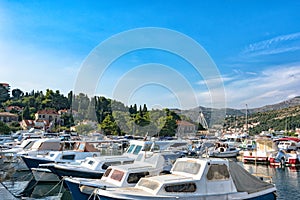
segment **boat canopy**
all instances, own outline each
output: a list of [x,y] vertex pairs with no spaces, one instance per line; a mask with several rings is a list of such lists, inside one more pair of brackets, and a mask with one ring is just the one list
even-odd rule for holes
[[256,177],[252,175],[246,170],[233,161],[230,161],[229,164],[229,168],[231,176],[238,192],[244,192],[253,193],[264,190],[270,188],[274,187],[274,185],[270,183],[265,182]]

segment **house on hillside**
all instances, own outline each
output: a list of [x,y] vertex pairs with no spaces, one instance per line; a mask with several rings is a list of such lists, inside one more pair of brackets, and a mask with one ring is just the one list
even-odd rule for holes
[[0,83],[0,85],[1,85],[8,90],[9,90],[10,87],[8,83]]
[[52,124],[47,120],[43,120],[39,119],[37,120],[22,120],[20,124],[21,127],[25,130],[30,130],[31,128],[44,130],[45,131],[50,129],[53,124],[52,122]]
[[197,131],[197,129],[196,125],[191,123],[187,121],[181,121],[179,120],[175,123],[177,123],[177,135],[178,137],[191,136],[195,136]]
[[7,123],[5,122],[11,122],[16,121],[17,123],[18,119],[18,115],[7,112],[0,112],[0,121]]
[[17,106],[9,106],[5,108],[5,111],[8,112],[13,112],[14,110],[14,114],[16,111],[17,113],[21,113],[23,110],[21,107]]
[[24,120],[24,119],[20,122],[20,126],[23,128],[21,129],[28,130],[32,128],[34,128],[35,124],[34,120]]
[[39,110],[35,115],[35,121],[44,120],[49,121],[49,123],[53,121],[55,123],[59,122],[60,120],[60,115],[57,111],[53,110]]

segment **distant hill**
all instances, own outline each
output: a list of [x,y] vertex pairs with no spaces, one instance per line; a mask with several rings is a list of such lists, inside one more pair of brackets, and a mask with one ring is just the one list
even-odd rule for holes
[[[233,116],[240,117],[245,116],[246,112],[246,108],[244,109],[223,108],[221,109],[202,107],[204,106],[199,106],[199,107],[187,110],[184,110],[174,109],[175,112],[185,115],[194,121],[197,121],[200,111],[202,112],[208,124],[212,122],[211,126],[213,124],[217,124],[222,125],[224,121],[223,121],[225,116]],[[293,98],[276,104],[268,105],[262,107],[250,109],[248,109],[248,114],[251,115],[257,113],[262,113],[270,111],[275,111],[280,110],[291,107],[300,106],[300,96],[298,96]]]
[[250,114],[253,113],[264,112],[269,111],[273,111],[282,109],[296,106],[300,105],[300,96],[298,96],[293,98],[276,104],[268,105],[258,108],[250,109],[248,110]]

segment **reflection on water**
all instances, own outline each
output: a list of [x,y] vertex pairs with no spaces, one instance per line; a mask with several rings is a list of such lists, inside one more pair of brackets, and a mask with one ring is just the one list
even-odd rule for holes
[[244,164],[240,164],[243,165],[245,169],[251,173],[257,173],[272,176],[273,183],[276,185],[277,191],[278,199],[282,200],[291,199],[300,199],[300,183],[299,185],[300,177],[300,167],[275,167],[263,165],[256,165]]

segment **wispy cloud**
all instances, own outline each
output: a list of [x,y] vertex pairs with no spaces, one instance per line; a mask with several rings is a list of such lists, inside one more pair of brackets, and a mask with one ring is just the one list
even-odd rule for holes
[[252,57],[257,56],[270,55],[288,52],[300,50],[300,32],[296,33],[286,35],[282,35],[258,42],[248,45],[242,52],[242,56],[248,56]]
[[299,95],[300,75],[300,63],[296,63],[294,64],[285,65],[277,66],[271,66],[267,69],[261,72],[254,76],[249,77],[243,76],[237,76],[235,80],[225,85],[226,91],[227,100],[228,104],[232,107],[241,107],[246,104],[246,103],[252,107],[256,107],[265,105],[281,101],[297,95]]

